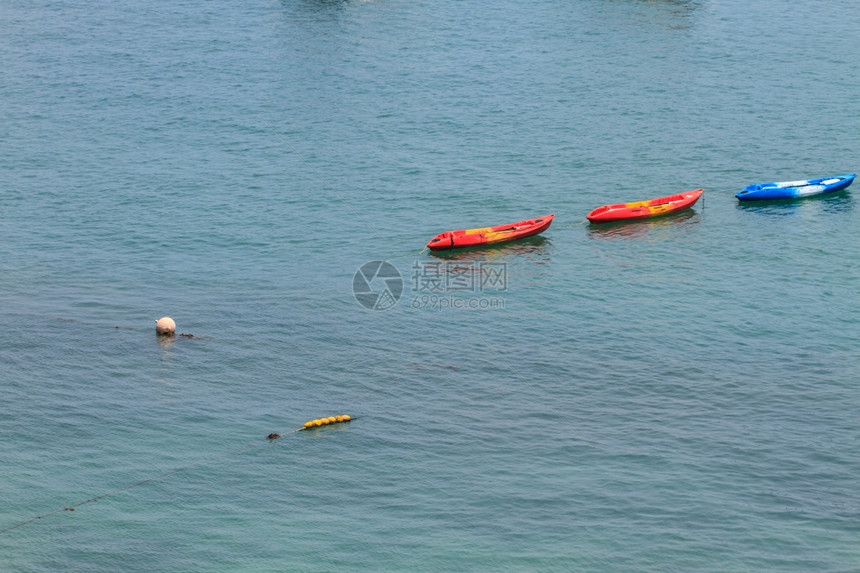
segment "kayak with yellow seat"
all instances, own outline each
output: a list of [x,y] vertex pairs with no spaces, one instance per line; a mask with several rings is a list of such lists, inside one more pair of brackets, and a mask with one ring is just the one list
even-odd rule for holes
[[495,244],[533,236],[543,232],[549,228],[555,215],[551,214],[545,216],[513,223],[488,227],[448,231],[438,234],[428,242],[427,247],[432,250],[436,251]]
[[660,216],[678,212],[692,207],[703,193],[703,188],[649,200],[628,203],[607,205],[596,208],[587,215],[587,219],[592,223],[605,223],[632,220],[638,220]]

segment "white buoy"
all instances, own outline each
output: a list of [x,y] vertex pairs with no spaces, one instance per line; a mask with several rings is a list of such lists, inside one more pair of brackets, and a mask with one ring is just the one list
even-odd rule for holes
[[174,320],[169,317],[162,317],[156,321],[156,331],[158,335],[173,334],[175,333],[176,326]]

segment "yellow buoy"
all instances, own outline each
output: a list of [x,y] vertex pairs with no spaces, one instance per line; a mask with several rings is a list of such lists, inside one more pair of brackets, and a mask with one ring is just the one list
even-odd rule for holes
[[305,422],[302,429],[311,429],[322,426],[327,425],[350,421],[351,417],[348,415],[338,415],[336,416],[332,416],[320,418]]

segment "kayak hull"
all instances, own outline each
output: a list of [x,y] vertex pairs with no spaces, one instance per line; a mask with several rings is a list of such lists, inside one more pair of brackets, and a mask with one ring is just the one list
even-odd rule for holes
[[796,199],[836,192],[847,188],[854,180],[857,174],[847,174],[825,178],[780,182],[771,182],[749,185],[735,195],[741,201],[751,201]]
[[591,222],[596,224],[614,222],[646,219],[670,214],[685,210],[693,206],[703,194],[703,188],[649,200],[620,204],[606,205],[596,208],[585,217]]
[[496,244],[533,236],[543,232],[549,228],[555,215],[551,214],[545,216],[519,222],[487,227],[449,231],[438,234],[427,243],[427,247],[431,250],[436,251]]

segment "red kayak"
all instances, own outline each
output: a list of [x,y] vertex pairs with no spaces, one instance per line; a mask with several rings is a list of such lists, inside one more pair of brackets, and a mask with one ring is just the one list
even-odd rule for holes
[[428,242],[427,247],[434,251],[446,250],[450,249],[494,244],[532,236],[536,235],[546,230],[550,225],[555,215],[551,214],[539,218],[502,225],[472,229],[449,231],[438,234]]
[[682,193],[649,200],[622,204],[605,205],[593,210],[586,216],[591,223],[603,223],[628,220],[635,220],[654,217],[673,213],[687,209],[693,206],[703,193],[703,188]]

